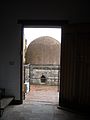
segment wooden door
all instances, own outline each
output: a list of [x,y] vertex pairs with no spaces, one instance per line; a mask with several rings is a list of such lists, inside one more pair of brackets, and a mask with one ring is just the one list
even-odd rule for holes
[[61,51],[61,62],[60,79],[60,94],[59,105],[62,106],[74,107],[83,106],[90,106],[90,92],[89,94],[90,88],[90,25],[88,24],[75,24],[71,25],[66,25],[62,27],[62,34]]

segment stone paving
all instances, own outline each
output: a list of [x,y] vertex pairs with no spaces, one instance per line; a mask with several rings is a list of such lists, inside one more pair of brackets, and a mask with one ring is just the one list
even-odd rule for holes
[[58,106],[59,100],[59,95],[58,86],[51,86],[47,85],[49,86],[45,85],[31,85],[30,88],[30,92],[26,94],[25,101],[26,102],[36,101],[37,102],[44,102],[49,103],[55,105],[57,104]]
[[71,112],[60,109],[57,109],[57,106],[50,104],[48,104],[44,102],[35,102],[33,101],[32,103],[28,103],[24,104],[26,103],[19,105],[12,105],[7,107],[4,112],[2,118],[1,116],[0,120],[90,120],[90,117],[87,115],[82,114],[78,114]]

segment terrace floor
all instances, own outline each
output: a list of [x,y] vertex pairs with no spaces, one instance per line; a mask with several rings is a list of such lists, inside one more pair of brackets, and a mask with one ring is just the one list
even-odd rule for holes
[[32,101],[36,102],[34,101],[39,102],[45,102],[49,104],[58,105],[59,101],[59,95],[58,86],[54,86],[44,85],[31,85],[30,88],[30,92],[25,95],[25,102],[32,102]]

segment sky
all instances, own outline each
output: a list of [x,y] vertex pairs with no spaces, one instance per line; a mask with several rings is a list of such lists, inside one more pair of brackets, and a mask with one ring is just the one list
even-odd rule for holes
[[42,36],[49,36],[54,38],[60,42],[61,44],[61,28],[24,28],[24,36],[26,40],[27,38],[27,47],[30,43],[31,42],[35,39]]

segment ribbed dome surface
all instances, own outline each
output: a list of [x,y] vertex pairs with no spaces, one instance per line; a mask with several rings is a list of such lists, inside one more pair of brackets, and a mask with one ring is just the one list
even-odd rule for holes
[[55,39],[51,37],[47,36],[42,36],[44,37],[40,37],[32,41],[29,45],[26,52],[25,59],[26,59],[25,63],[36,64],[60,64],[60,43]]

